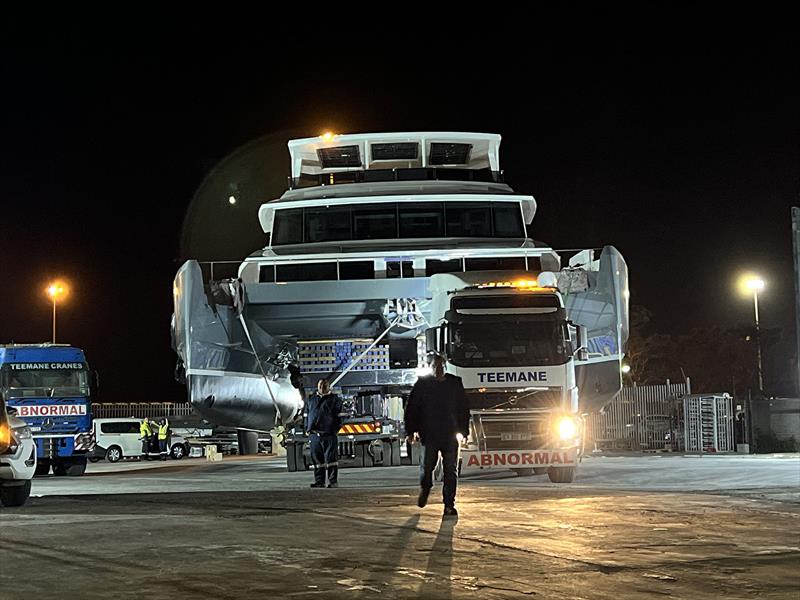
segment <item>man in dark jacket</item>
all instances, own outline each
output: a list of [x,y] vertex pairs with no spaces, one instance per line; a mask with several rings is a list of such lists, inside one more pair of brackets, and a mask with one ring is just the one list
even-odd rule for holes
[[320,379],[317,386],[317,393],[312,395],[308,401],[305,426],[309,435],[311,458],[314,469],[314,483],[309,487],[316,488],[324,488],[326,484],[326,470],[327,472],[327,487],[332,488],[338,487],[338,441],[337,434],[341,426],[342,401],[339,396],[331,393],[330,384],[326,379]]
[[458,432],[466,438],[469,432],[469,423],[470,415],[465,392],[460,378],[445,373],[445,358],[438,355],[432,357],[433,376],[419,378],[413,388],[405,412],[405,426],[407,435],[419,434],[423,449],[420,467],[420,492],[417,506],[425,507],[432,485],[432,474],[441,453],[443,466],[443,488],[444,514],[455,516],[457,512],[454,506],[457,486]]

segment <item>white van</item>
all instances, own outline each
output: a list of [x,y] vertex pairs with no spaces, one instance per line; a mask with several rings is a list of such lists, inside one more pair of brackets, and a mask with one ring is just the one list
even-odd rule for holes
[[[103,458],[114,464],[124,458],[132,458],[141,459],[144,455],[142,451],[142,441],[140,435],[140,426],[143,419],[135,418],[95,418],[93,422],[93,431],[96,441],[95,449],[89,460],[94,463]],[[176,435],[171,435],[169,441],[169,454],[174,459],[181,459],[188,454],[188,444],[183,437]]]

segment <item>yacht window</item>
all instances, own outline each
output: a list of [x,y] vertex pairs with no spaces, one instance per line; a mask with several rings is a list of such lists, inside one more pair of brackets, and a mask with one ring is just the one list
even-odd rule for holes
[[386,262],[386,278],[401,278],[401,267],[402,269],[402,278],[413,278],[414,276],[413,261],[399,261],[395,262]]
[[350,218],[351,212],[351,207],[319,207],[319,208],[305,208],[305,242],[319,242],[348,240],[352,239]]
[[356,144],[355,145],[343,146],[317,149],[317,154],[323,168],[336,168],[357,167],[361,166],[361,162],[359,148]]
[[522,225],[520,206],[515,203],[496,203],[493,205],[494,229],[494,235],[497,237],[524,237],[524,229]]
[[434,165],[441,165],[464,164],[468,163],[472,147],[472,144],[454,143],[431,143],[430,150],[429,164]]
[[371,145],[372,161],[384,160],[415,160],[418,156],[418,142],[401,142],[399,143],[375,143]]
[[397,237],[397,214],[396,205],[392,204],[380,204],[376,205],[362,205],[353,207],[353,217],[354,239],[391,239]]
[[275,265],[264,265],[260,267],[259,276],[259,282],[264,283],[271,283],[275,282]]
[[420,203],[418,204],[400,204],[399,209],[400,238],[417,238],[440,237],[444,236],[444,209],[442,203]]
[[303,239],[302,224],[303,226],[303,209],[299,209],[275,210],[275,220],[272,243],[277,245],[280,244],[291,244],[302,243]]
[[491,209],[488,203],[470,202],[468,203],[448,203],[446,210],[447,237],[492,237]]
[[430,277],[435,274],[442,273],[446,273],[463,272],[463,268],[462,259],[443,260],[429,259],[426,262],[426,276]]
[[339,263],[339,279],[345,280],[374,279],[375,275],[374,265],[374,261],[343,261]]
[[525,270],[525,257],[502,257],[500,258],[467,258],[465,261],[465,271],[486,271]]
[[294,282],[305,281],[328,280],[337,280],[337,268],[335,262],[323,263],[289,264],[276,266],[276,280],[279,282]]

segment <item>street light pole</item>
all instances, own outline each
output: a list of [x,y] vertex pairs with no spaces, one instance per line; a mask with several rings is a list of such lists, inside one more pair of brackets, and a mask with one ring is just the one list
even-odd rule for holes
[[764,280],[757,277],[753,277],[746,280],[745,284],[748,289],[752,290],[753,295],[755,318],[755,331],[757,350],[757,364],[758,386],[760,395],[763,396],[764,387],[763,382],[763,372],[762,357],[760,335],[760,324],[758,302],[758,295],[759,291],[763,290],[765,286]]
[[53,310],[52,323],[52,343],[55,344],[56,342],[56,297],[54,294],[52,297],[52,306]]
[[56,344],[56,306],[58,299],[66,293],[66,286],[59,282],[54,282],[47,287],[47,293],[51,299],[52,303],[52,343]]

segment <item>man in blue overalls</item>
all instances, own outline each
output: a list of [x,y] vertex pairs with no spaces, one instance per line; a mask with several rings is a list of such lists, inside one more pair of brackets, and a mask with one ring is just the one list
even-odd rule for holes
[[331,393],[330,384],[326,379],[320,379],[317,386],[317,393],[312,395],[308,401],[305,428],[309,435],[311,459],[314,469],[314,483],[309,487],[316,488],[326,488],[326,470],[327,472],[327,487],[332,488],[338,487],[338,432],[341,426],[342,401],[338,395]]

